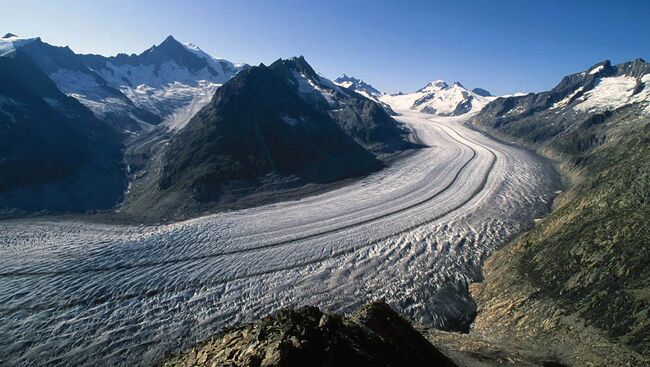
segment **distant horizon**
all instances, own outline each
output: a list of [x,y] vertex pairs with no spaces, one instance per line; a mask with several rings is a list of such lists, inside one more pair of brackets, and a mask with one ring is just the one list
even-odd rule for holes
[[267,3],[251,1],[233,3],[201,1],[185,4],[173,1],[131,3],[126,1],[85,3],[77,0],[66,0],[61,2],[29,1],[1,5],[7,11],[0,14],[3,32],[26,38],[40,37],[43,41],[56,46],[67,46],[77,53],[113,56],[119,53],[138,54],[163,41],[169,34],[181,43],[193,43],[212,56],[250,65],[269,64],[278,59],[303,55],[316,71],[331,79],[344,74],[363,80],[384,93],[410,92],[421,88],[433,80],[458,81],[469,89],[483,88],[495,95],[545,91],[556,85],[563,76],[584,70],[607,59],[614,64],[650,57],[650,44],[643,39],[650,33],[650,2],[630,1],[617,9],[603,1],[573,1],[567,4],[557,1],[535,4],[508,1],[496,4],[462,1],[453,4],[416,2],[407,6],[384,2],[357,2],[353,4],[336,1],[327,4],[286,1]]

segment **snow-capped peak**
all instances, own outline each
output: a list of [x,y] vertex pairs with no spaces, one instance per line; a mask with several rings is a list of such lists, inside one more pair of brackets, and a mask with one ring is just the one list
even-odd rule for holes
[[7,55],[19,48],[32,42],[39,40],[41,38],[21,38],[12,33],[6,33],[0,40],[0,57]]
[[434,80],[426,85],[425,87],[421,88],[418,92],[428,93],[429,92],[435,92],[447,89],[449,88],[449,86],[445,81],[441,80]]
[[190,52],[201,58],[206,60],[210,66],[217,71],[220,75],[227,74],[233,74],[241,69],[246,67],[248,65],[242,63],[236,64],[224,59],[215,57],[207,53],[200,48],[196,45],[192,43],[183,43],[182,45]]
[[[446,82],[442,80],[434,80],[421,89],[413,93],[403,95],[383,96],[381,100],[397,110],[409,109],[434,114],[446,116],[453,115],[458,115],[471,112],[477,112],[495,97],[489,96],[489,92],[482,90],[486,93],[478,93],[468,90],[459,82],[454,82],[451,86]],[[482,95],[487,93],[488,96]]]

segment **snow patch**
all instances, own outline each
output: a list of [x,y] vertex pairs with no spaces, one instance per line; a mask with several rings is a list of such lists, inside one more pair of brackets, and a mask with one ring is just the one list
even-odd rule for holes
[[210,66],[212,68],[219,74],[214,81],[223,84],[247,64],[236,64],[224,59],[215,57],[205,52],[196,45],[191,43],[187,43],[182,45],[189,51],[206,60]]
[[574,97],[584,89],[584,87],[581,87],[577,89],[572,93],[560,101],[556,102],[550,109],[554,109],[567,106]]
[[206,105],[210,102],[214,94],[221,84],[210,84],[198,92],[197,90],[197,94],[191,102],[187,106],[179,108],[166,118],[162,125],[166,126],[170,130],[179,130],[186,126],[193,116],[197,113]]
[[599,72],[604,69],[604,65],[600,65],[600,66],[593,68],[590,72],[589,70],[589,75],[593,75],[598,73]]
[[155,70],[155,65],[115,65],[109,62],[106,68],[99,70],[100,75],[106,80],[109,86],[118,89],[132,101],[136,106],[155,113],[160,116],[171,116],[177,109],[186,107],[196,99],[207,95],[211,97],[214,92],[222,83],[223,75],[215,76],[204,68],[195,73],[177,64],[173,61],[168,61],[160,66],[159,70]]
[[[636,79],[628,76],[608,77],[600,79],[594,88],[578,99],[579,103],[574,108],[579,111],[584,112],[598,112],[608,110],[613,110],[629,104],[638,103],[650,104],[650,92],[647,81],[650,79],[647,74],[641,79],[645,84],[645,88],[639,93],[633,95],[634,89],[636,85]],[[646,105],[645,111],[649,110]]]

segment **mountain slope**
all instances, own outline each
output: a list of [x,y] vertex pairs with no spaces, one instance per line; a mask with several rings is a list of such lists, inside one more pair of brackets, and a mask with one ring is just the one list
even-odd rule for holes
[[[476,126],[508,140],[516,140],[562,162],[562,169],[572,182],[572,188],[558,199],[555,211],[532,231],[491,258],[486,265],[484,283],[475,286],[473,293],[480,309],[474,329],[493,338],[549,345],[570,364],[646,364],[650,358],[650,301],[649,295],[650,274],[646,265],[650,255],[650,232],[647,224],[650,219],[650,166],[647,159],[650,152],[650,65],[641,59],[613,66],[607,61],[597,64],[586,71],[567,76],[552,90],[537,94],[498,99],[488,105],[474,120]],[[566,348],[561,340],[576,340],[572,348]]]
[[192,118],[186,127],[173,137],[159,158],[158,169],[147,169],[155,176],[142,192],[142,196],[126,204],[129,209],[144,213],[152,204],[157,207],[156,212],[172,212],[178,215],[221,205],[233,205],[248,197],[262,197],[311,184],[327,184],[345,178],[359,176],[379,169],[383,166],[378,156],[413,147],[406,139],[406,132],[378,106],[364,97],[344,91],[328,80],[319,76],[301,57],[288,60],[280,60],[268,66],[261,65],[242,72],[218,89],[211,102]]
[[486,90],[479,89],[476,93],[476,88],[471,91],[467,90],[463,85],[458,82],[453,83],[451,86],[441,80],[437,80],[430,83],[416,92],[408,94],[386,95],[382,96],[380,100],[397,109],[408,109],[444,116],[456,116],[471,112],[478,112],[488,103],[493,99]]
[[193,350],[169,357],[162,366],[210,365],[267,366],[423,366],[451,367],[457,365],[435,348],[416,330],[383,302],[375,302],[364,307],[352,316],[346,317],[325,313],[314,307],[304,307],[296,310],[286,309],[280,310],[277,315],[268,317],[255,323],[242,326],[225,332],[217,337],[198,345]]
[[326,112],[340,127],[344,132],[358,143],[375,153],[389,153],[414,147],[404,139],[406,132],[395,120],[391,118],[379,104],[351,90],[340,87],[328,79],[318,74],[301,56],[285,60],[279,60],[269,66],[273,71],[290,82],[292,87],[304,100],[315,108]]
[[15,211],[82,211],[93,209],[110,208],[117,203],[125,187],[125,180],[121,162],[121,137],[100,121],[86,108],[75,100],[62,94],[56,86],[24,52],[19,49],[0,56],[0,212]]

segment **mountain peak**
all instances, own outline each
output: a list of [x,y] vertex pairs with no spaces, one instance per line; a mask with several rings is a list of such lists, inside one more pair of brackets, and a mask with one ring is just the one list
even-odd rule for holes
[[12,38],[17,38],[18,36],[12,33],[7,33],[1,38],[5,39]]
[[311,67],[303,55],[302,55],[295,57],[297,56],[292,57],[289,59],[287,60],[298,65],[302,67]]
[[165,40],[158,45],[151,48],[154,49],[159,49],[178,50],[185,49],[185,46],[180,42],[173,37],[174,36],[169,35],[169,36],[165,38]]
[[487,97],[489,97],[493,95],[488,91],[485,89],[477,87],[477,88],[472,89],[472,92],[480,96]]
[[366,93],[370,95],[381,95],[381,92],[369,84],[360,79],[344,74],[333,81],[335,83],[345,88],[351,88],[357,92]]
[[598,63],[589,68],[588,74],[592,75],[601,73],[603,70],[607,71],[611,69],[611,64],[610,60],[605,60],[603,61]]
[[417,91],[418,92],[428,92],[444,90],[449,88],[449,86],[445,81],[441,80],[434,80],[426,85],[426,86]]
[[170,35],[165,38],[165,39],[162,43],[172,42],[179,43],[172,35]]
[[281,65],[287,69],[296,71],[303,74],[307,75],[311,78],[317,78],[317,74],[314,70],[302,55],[300,56],[295,56],[288,59],[278,59],[268,67],[273,68],[277,68]]
[[441,80],[434,80],[428,84],[428,87],[434,87],[442,89],[448,88],[449,86],[445,81]]

